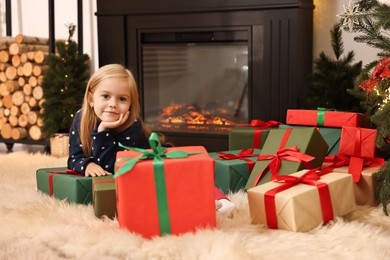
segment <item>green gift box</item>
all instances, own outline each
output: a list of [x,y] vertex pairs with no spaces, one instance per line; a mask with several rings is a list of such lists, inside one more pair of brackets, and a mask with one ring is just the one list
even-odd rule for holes
[[230,130],[229,135],[229,150],[236,150],[248,148],[254,148],[261,149],[268,135],[270,129],[277,129],[281,123],[277,121],[271,120],[265,122],[265,121],[254,119],[249,124],[237,125]]
[[92,202],[95,214],[98,217],[106,216],[110,218],[114,218],[117,216],[116,207],[116,191],[115,180],[114,176],[111,175],[107,176],[93,177],[92,180],[92,185],[93,195]]
[[83,204],[87,204],[91,203],[92,199],[92,178],[81,175],[69,170],[65,167],[59,167],[55,168],[42,168],[37,170],[36,173],[37,189],[42,192],[61,200],[65,199],[70,202],[73,202]]
[[247,182],[252,169],[257,159],[257,157],[261,150],[259,149],[245,149],[243,150],[232,150],[221,152],[217,152],[209,153],[210,157],[215,160],[214,169],[215,186],[220,189],[223,193],[227,194],[230,192],[236,192],[244,188]]
[[[339,149],[341,134],[341,128],[321,127],[317,127],[317,128],[329,147],[326,155],[332,155],[337,154],[339,153]],[[306,126],[284,125],[280,125],[279,128],[289,128],[294,127],[292,128],[299,127],[297,128],[308,127]]]
[[[304,169],[310,166],[314,168],[321,166],[328,150],[328,145],[317,129],[313,127],[297,128],[275,129],[270,130],[269,134],[252,171],[245,188],[246,189],[265,183],[271,180],[271,176],[272,174],[270,169],[276,167],[276,174],[281,175],[287,175]],[[302,160],[306,160],[309,162],[302,162]],[[297,147],[297,151],[293,150]],[[312,157],[310,159],[304,157]]]

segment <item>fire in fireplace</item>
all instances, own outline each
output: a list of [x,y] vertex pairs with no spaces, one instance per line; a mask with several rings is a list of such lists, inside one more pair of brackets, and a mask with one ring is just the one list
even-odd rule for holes
[[153,129],[157,131],[198,132],[226,134],[236,123],[246,123],[248,119],[248,54],[247,31],[225,29],[224,31],[164,32],[153,33],[149,32],[141,34],[142,44],[141,61],[143,65],[141,72],[143,79],[144,112],[145,122]]

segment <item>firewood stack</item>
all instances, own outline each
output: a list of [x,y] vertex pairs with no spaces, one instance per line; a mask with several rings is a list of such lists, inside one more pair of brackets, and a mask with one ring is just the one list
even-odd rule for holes
[[47,56],[49,52],[48,39],[28,36],[19,34],[15,37],[0,37],[0,136],[5,139],[11,139],[18,140],[28,138],[38,141],[43,139],[44,135],[41,129],[43,121],[40,116],[43,100],[42,80],[44,75],[48,68],[47,61]]

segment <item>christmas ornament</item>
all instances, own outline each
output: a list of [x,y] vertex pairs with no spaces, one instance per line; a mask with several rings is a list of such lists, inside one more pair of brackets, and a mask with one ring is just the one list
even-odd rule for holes
[[344,11],[344,12],[337,15],[337,16],[342,18],[343,24],[343,26],[347,26],[348,27],[350,32],[352,32],[355,24],[358,25],[359,23],[359,21],[356,16],[362,13],[359,10],[359,4],[356,4],[353,0],[349,0],[349,1],[348,5],[343,5]]

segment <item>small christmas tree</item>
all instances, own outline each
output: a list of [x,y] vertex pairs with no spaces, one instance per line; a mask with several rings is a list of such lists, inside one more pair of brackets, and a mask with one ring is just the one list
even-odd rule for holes
[[75,25],[71,24],[66,24],[69,32],[69,37],[67,41],[60,41],[56,42],[57,53],[48,55],[48,60],[49,68],[43,79],[42,85],[43,91],[43,95],[45,102],[42,104],[43,110],[42,116],[44,124],[42,129],[47,139],[56,133],[68,133],[75,113],[81,107],[86,86],[89,76],[89,56],[78,52],[78,44],[71,39],[75,30]]
[[379,59],[370,63],[362,70],[357,83],[352,92],[357,97],[361,97],[363,106],[377,130],[377,137],[376,144],[381,152],[381,156],[387,160],[385,164],[379,171],[377,175],[378,184],[376,194],[383,206],[384,212],[388,214],[387,206],[390,201],[390,39],[389,35],[390,23],[390,4],[389,0],[368,0],[352,1],[350,0],[349,4],[344,6],[345,12],[339,15],[342,19],[345,30],[358,33],[354,39],[358,42],[363,42],[370,46],[378,49],[378,53]]
[[332,108],[343,111],[361,111],[360,100],[346,91],[349,89],[353,89],[357,76],[360,74],[362,66],[362,62],[351,64],[354,58],[355,52],[351,51],[344,57],[340,57],[344,54],[344,49],[341,37],[342,31],[339,24],[335,24],[330,32],[332,41],[332,47],[335,59],[330,58],[323,52],[320,53],[319,58],[315,59],[314,64],[314,71],[310,78],[310,83],[307,88],[307,101],[309,108],[314,109],[318,107]]

